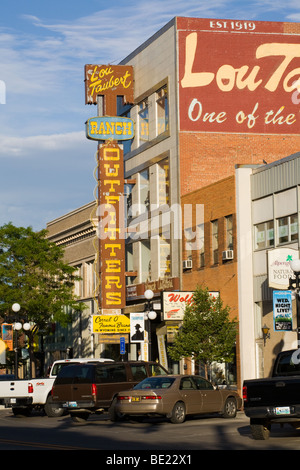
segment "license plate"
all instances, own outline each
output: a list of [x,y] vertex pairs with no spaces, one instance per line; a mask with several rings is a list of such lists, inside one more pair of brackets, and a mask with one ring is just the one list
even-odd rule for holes
[[134,402],[139,402],[140,401],[140,397],[132,397],[131,401]]
[[275,410],[276,415],[286,415],[290,414],[290,407],[276,407]]
[[15,404],[16,402],[16,398],[11,398],[10,401],[11,404]]
[[68,402],[68,406],[72,408],[78,407],[77,406],[77,402],[75,401],[70,401],[72,402]]

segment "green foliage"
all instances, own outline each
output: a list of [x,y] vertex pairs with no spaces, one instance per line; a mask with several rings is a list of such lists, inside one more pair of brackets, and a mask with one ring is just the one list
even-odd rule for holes
[[45,328],[49,322],[60,322],[63,326],[70,321],[70,315],[66,312],[72,310],[79,311],[83,309],[83,305],[75,300],[73,293],[74,280],[80,279],[75,275],[75,269],[64,262],[64,251],[54,243],[50,242],[46,237],[46,229],[36,233],[30,228],[16,227],[10,223],[0,227],[0,314],[4,319],[7,314],[12,315],[11,307],[13,303],[19,303],[21,307],[20,316],[36,324],[38,328]]
[[220,297],[214,298],[210,296],[207,288],[201,288],[198,286],[193,295],[193,303],[186,307],[182,326],[175,337],[173,345],[168,348],[169,355],[175,360],[179,360],[183,357],[191,357],[206,364],[210,363],[214,361],[221,362],[230,362],[233,358],[234,352],[233,348],[236,340],[237,328],[237,321],[229,319],[229,306],[224,307]]

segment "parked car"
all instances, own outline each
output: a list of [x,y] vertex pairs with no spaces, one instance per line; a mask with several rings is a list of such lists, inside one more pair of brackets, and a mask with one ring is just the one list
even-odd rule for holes
[[276,357],[271,377],[256,379],[244,380],[243,387],[244,411],[246,416],[250,418],[250,426],[253,438],[257,440],[265,440],[270,437],[271,425],[279,422],[281,426],[288,424],[296,428],[300,429],[300,400],[299,396],[300,386],[300,374],[299,349],[281,351]]
[[52,394],[52,398],[53,402],[69,411],[73,420],[77,422],[85,422],[91,413],[102,412],[109,409],[119,391],[132,387],[147,377],[160,374],[165,375],[169,373],[159,364],[155,362],[134,361],[122,362],[103,363],[70,365],[60,371],[53,385]]
[[14,415],[21,416],[28,416],[33,409],[43,409],[48,417],[58,417],[64,415],[66,410],[57,406],[52,400],[51,392],[53,384],[58,373],[62,368],[68,367],[72,364],[92,362],[104,362],[108,361],[113,362],[113,359],[79,358],[66,359],[55,361],[50,368],[47,377],[42,377],[31,379],[21,379],[15,380],[15,375],[0,375],[0,404],[7,408],[11,408]]
[[213,413],[221,413],[224,418],[235,418],[238,409],[242,407],[242,400],[236,391],[216,388],[208,381],[201,376],[175,375],[170,375],[166,376],[158,376],[147,378],[139,383],[131,390],[123,391],[118,394],[116,403],[111,417],[112,421],[128,415],[159,415],[166,416],[173,423],[184,423],[186,415]]

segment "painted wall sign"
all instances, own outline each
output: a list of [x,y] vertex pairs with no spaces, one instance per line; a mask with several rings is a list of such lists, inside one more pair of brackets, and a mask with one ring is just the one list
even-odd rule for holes
[[180,131],[203,132],[222,132],[284,134],[298,134],[300,129],[299,109],[292,98],[293,92],[299,88],[300,47],[299,34],[287,34],[282,23],[248,22],[239,21],[177,18],[179,53],[179,79]]
[[107,140],[112,139],[117,141],[122,140],[128,140],[134,138],[134,123],[132,119],[124,117],[112,117],[106,116],[104,117],[97,117],[89,118],[86,123],[86,135],[88,139],[95,140]]
[[[117,96],[124,96],[124,103],[133,103],[133,89],[134,83],[133,70],[133,66],[113,65],[97,65],[87,64],[85,67],[85,100],[86,104],[97,104],[97,96],[100,95],[113,99],[115,102]],[[106,106],[106,114],[118,114],[109,112]]]

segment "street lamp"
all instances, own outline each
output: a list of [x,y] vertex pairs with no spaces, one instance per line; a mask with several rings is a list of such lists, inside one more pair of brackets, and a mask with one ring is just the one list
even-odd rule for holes
[[145,310],[144,316],[146,321],[148,337],[148,342],[149,360],[151,360],[151,325],[150,320],[154,320],[155,319],[157,315],[155,311],[153,310],[152,309],[151,300],[153,299],[154,295],[153,291],[149,289],[147,289],[144,293],[144,295],[147,301],[146,312]]
[[300,266],[300,259],[290,260],[290,266],[295,275],[295,279],[290,278],[289,281],[289,289],[293,291],[295,293],[296,301],[296,306],[297,326],[297,336],[298,346],[300,346],[300,302],[299,293],[300,295],[299,288]]
[[[24,322],[23,324],[15,319],[15,321],[13,325],[15,332],[15,379],[18,379],[18,337],[17,332],[23,328],[26,332],[30,329],[30,325],[28,322]],[[12,308],[13,312],[17,315],[21,308],[21,307],[18,303],[13,303]]]

